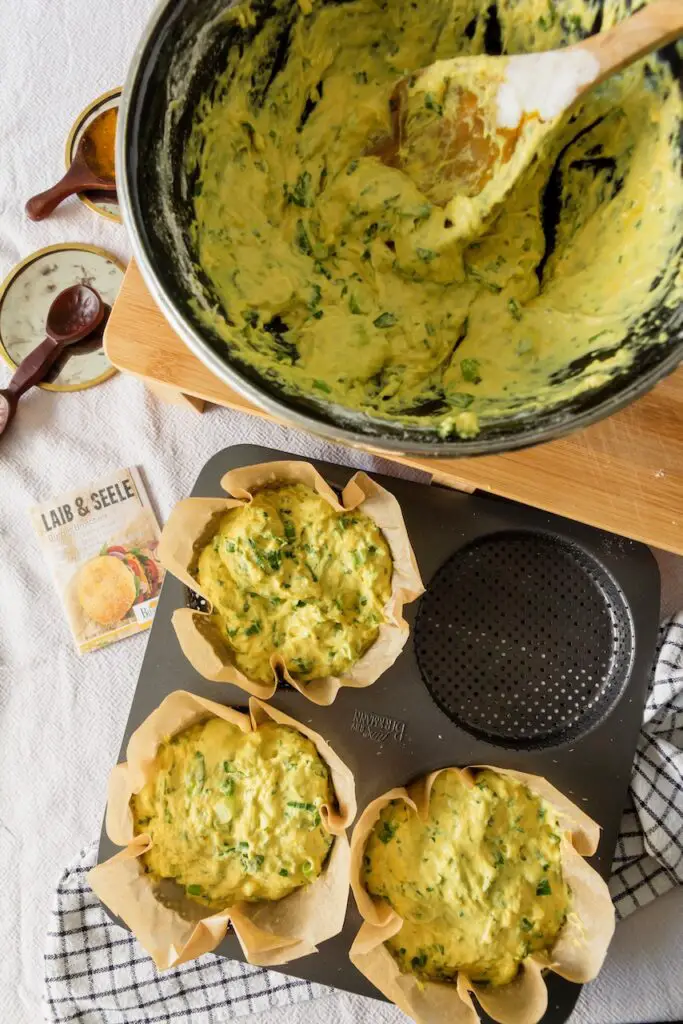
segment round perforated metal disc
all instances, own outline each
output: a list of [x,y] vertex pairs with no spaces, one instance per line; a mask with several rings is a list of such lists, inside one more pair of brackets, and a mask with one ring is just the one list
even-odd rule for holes
[[633,651],[633,632],[629,611],[617,585],[597,561],[580,549],[549,535],[515,532],[490,535],[457,552],[437,572],[421,601],[415,629],[415,652],[424,681],[435,702],[455,723],[480,738],[503,746],[529,748],[563,744],[588,731],[605,716],[627,682]]

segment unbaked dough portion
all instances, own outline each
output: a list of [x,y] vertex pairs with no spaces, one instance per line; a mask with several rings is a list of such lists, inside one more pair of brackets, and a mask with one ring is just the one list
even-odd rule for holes
[[391,590],[393,563],[389,547],[378,526],[360,510],[339,513],[314,491],[301,483],[258,490],[250,504],[226,512],[211,543],[205,547],[198,558],[197,581],[213,606],[213,620],[234,655],[236,665],[250,679],[269,683],[274,679],[270,658],[278,653],[293,676],[302,681],[344,674],[377,638]]
[[403,928],[386,944],[402,969],[435,980],[451,980],[460,970],[473,981],[500,985],[514,979],[519,963],[530,953],[551,948],[570,908],[570,894],[563,879],[560,860],[561,829],[555,810],[515,780],[488,770],[477,773],[473,786],[459,771],[447,770],[438,776],[431,791],[428,820],[423,823],[404,801],[394,801],[384,808],[365,848],[364,875],[367,891],[386,900],[404,920]]
[[236,725],[214,717],[179,733],[159,747],[151,780],[130,800],[136,834],[149,833],[153,846],[142,858],[146,870],[157,879],[175,879],[191,899],[216,909],[242,901],[278,900],[320,876],[333,839],[322,823],[321,807],[334,803],[328,769],[310,740],[292,728],[270,722],[245,735]]

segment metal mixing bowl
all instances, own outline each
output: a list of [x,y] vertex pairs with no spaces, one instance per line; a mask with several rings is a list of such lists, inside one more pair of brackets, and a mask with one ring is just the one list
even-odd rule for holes
[[[317,400],[294,398],[234,356],[225,343],[198,319],[192,307],[198,296],[218,305],[210,282],[194,264],[189,229],[192,219],[192,183],[182,172],[182,157],[198,100],[212,89],[218,75],[225,67],[228,47],[244,44],[267,16],[271,0],[259,0],[251,5],[257,16],[256,28],[240,29],[233,20],[221,21],[220,15],[232,0],[161,0],[134,55],[120,107],[117,161],[118,191],[134,254],[149,290],[174,329],[197,357],[222,381],[277,418],[338,441],[386,451],[444,457],[490,454],[540,443],[584,427],[622,408],[674,369],[683,357],[683,305],[673,310],[660,306],[644,311],[639,328],[622,343],[635,351],[632,364],[612,380],[571,400],[548,404],[545,408],[482,424],[480,434],[474,439],[442,438],[432,429],[389,422]],[[674,69],[680,89],[683,85],[682,62],[673,46],[665,52]],[[585,359],[567,366],[562,380],[579,375],[585,368]],[[683,233],[675,259],[681,260]],[[600,18],[600,0],[591,6]],[[643,334],[652,341],[643,344]]]

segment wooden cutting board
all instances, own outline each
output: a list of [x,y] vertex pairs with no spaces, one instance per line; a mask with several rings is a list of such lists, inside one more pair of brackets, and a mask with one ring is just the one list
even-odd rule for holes
[[[417,456],[387,457],[430,473],[435,481],[465,490],[482,489],[683,555],[683,366],[643,398],[601,423],[552,443],[508,454],[466,459],[430,459]],[[218,380],[184,345],[162,316],[145,286],[136,264],[131,263],[105,333],[105,345],[110,361],[119,369],[139,376],[168,398],[186,396],[196,405],[197,398],[264,417],[271,418]]]

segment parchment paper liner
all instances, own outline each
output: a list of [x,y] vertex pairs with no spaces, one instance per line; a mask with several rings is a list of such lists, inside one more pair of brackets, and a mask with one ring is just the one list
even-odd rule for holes
[[[407,788],[392,789],[369,804],[355,825],[351,845],[351,885],[360,914],[365,920],[350,950],[351,961],[380,991],[418,1024],[475,1024],[479,1018],[470,994],[474,994],[485,1013],[502,1024],[535,1024],[545,1013],[549,997],[541,971],[546,968],[573,982],[592,981],[602,966],[615,926],[614,910],[606,883],[583,858],[596,852],[599,839],[599,826],[543,777],[495,767],[490,769],[524,783],[536,795],[553,805],[568,836],[561,841],[562,870],[573,896],[569,915],[550,952],[533,954],[524,960],[514,981],[497,988],[474,983],[461,972],[454,983],[426,981],[402,972],[383,943],[399,931],[404,921],[385,901],[374,899],[364,887],[362,872],[364,848],[382,809],[392,800],[404,800],[423,820],[427,817],[431,788],[440,771],[434,772]],[[456,769],[473,786],[472,771],[491,766]]]
[[251,680],[234,664],[233,653],[210,620],[210,614],[186,608],[176,610],[171,621],[184,654],[200,674],[211,681],[233,683],[254,696],[268,700],[276,690],[276,668],[280,668],[287,681],[306,697],[318,705],[331,705],[341,687],[367,687],[392,665],[405,645],[409,631],[402,614],[404,604],[411,602],[424,591],[399,504],[394,496],[362,472],[357,472],[344,487],[341,505],[334,492],[310,463],[295,461],[282,461],[261,464],[229,471],[221,480],[221,488],[233,498],[188,498],[176,505],[162,533],[158,554],[163,567],[210,603],[192,575],[199,553],[215,534],[220,517],[228,510],[249,503],[254,493],[266,485],[296,483],[304,484],[316,492],[338,512],[351,511],[360,507],[378,525],[389,545],[393,560],[392,592],[384,609],[385,621],[380,627],[378,638],[365,653],[343,676],[318,678],[302,684],[291,676],[282,657],[275,652],[270,660],[273,671],[273,684]]
[[[343,925],[348,899],[350,850],[345,831],[356,815],[355,787],[352,773],[319,734],[281,712],[253,698],[249,702],[249,715],[184,691],[174,691],[132,734],[127,749],[127,762],[116,765],[110,776],[105,830],[113,842],[126,848],[88,873],[91,888],[113,913],[122,918],[161,970],[184,963],[216,948],[231,922],[248,962],[262,966],[275,966],[317,951],[317,944],[338,933]],[[143,869],[139,857],[152,846],[149,835],[134,836],[130,797],[140,791],[152,773],[157,749],[163,741],[197,721],[213,715],[235,724],[246,734],[268,719],[294,728],[311,740],[329,769],[339,808],[322,807],[321,818],[335,840],[325,869],[316,880],[279,901],[240,902],[215,914],[184,896],[177,885],[163,881],[158,889]]]

